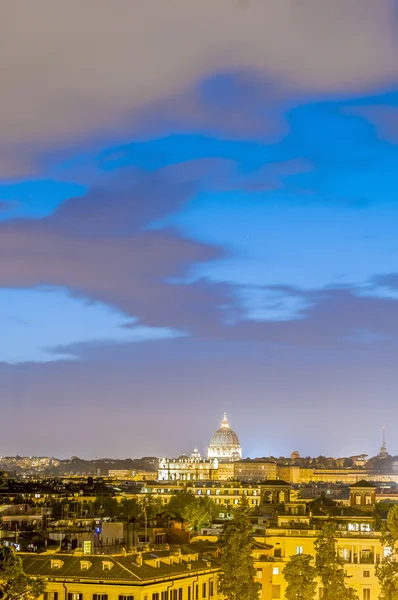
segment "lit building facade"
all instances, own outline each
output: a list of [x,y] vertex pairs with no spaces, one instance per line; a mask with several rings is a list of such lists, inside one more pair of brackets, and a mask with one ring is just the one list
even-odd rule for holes
[[165,551],[138,553],[130,555],[74,555],[64,554],[42,555],[20,554],[24,571],[31,576],[45,576],[48,580],[43,600],[56,600],[61,597],[67,600],[113,600],[117,598],[136,600],[199,600],[204,599],[218,600],[223,597],[218,593],[218,561],[208,557],[202,557],[197,553],[173,552]]
[[217,459],[205,460],[204,461],[196,448],[190,456],[183,455],[176,459],[162,458],[159,463],[158,474],[158,481],[185,481],[206,480],[217,479],[218,463]]
[[234,461],[242,459],[242,449],[237,434],[230,428],[226,413],[224,413],[224,417],[221,423],[221,427],[215,432],[211,438],[209,447],[208,448],[208,459],[226,460]]

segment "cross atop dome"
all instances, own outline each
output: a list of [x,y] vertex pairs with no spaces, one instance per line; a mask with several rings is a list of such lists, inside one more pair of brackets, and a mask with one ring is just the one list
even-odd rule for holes
[[226,412],[224,412],[224,416],[222,421],[221,423],[221,427],[224,428],[229,428],[229,423],[226,414]]

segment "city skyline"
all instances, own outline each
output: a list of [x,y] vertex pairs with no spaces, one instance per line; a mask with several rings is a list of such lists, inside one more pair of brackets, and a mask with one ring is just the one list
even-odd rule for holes
[[207,441],[225,410],[247,456],[282,456],[298,449],[302,455],[378,454],[382,427],[386,425],[387,449],[398,455],[391,432],[398,419],[398,244],[396,235],[398,219],[398,60],[397,13],[393,1],[344,0],[298,3],[282,0],[176,2],[111,3],[100,0],[72,1],[55,7],[51,0],[39,0],[33,4],[9,2],[0,29],[7,51],[1,54],[2,96],[0,155],[0,397],[2,454],[70,456],[175,456]]

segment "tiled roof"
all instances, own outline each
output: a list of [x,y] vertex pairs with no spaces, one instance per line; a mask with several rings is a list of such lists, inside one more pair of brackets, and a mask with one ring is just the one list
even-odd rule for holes
[[[161,561],[158,567],[148,565],[144,561],[141,566],[137,564],[136,555],[71,555],[58,553],[54,554],[28,554],[20,553],[25,573],[32,576],[41,576],[57,578],[77,578],[85,580],[129,581],[138,583],[146,580],[186,574],[201,570],[218,568],[218,562],[207,557],[191,562],[190,571],[186,562],[169,565]],[[142,556],[143,560],[155,560],[160,555],[169,557],[171,553],[157,552],[152,553],[146,553]],[[87,569],[81,569],[81,561],[88,561],[92,565]],[[110,562],[113,566],[108,570],[103,568],[103,562]],[[52,561],[60,561],[61,566],[57,568],[52,567]],[[212,566],[207,566],[210,561]]]
[[375,486],[374,483],[365,480],[361,480],[349,486],[351,488],[376,488],[376,484]]

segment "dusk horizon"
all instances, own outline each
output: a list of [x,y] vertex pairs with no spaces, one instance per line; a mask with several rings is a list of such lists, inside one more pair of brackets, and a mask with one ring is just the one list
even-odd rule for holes
[[0,54],[2,105],[0,118],[0,356],[1,456],[176,457],[197,447],[203,455],[225,412],[238,437],[245,457],[288,456],[295,450],[302,456],[348,457],[360,454],[378,455],[384,426],[389,454],[398,455],[393,425],[398,419],[398,48],[396,4],[389,0],[347,0],[295,2],[291,0],[126,2],[37,0],[32,4],[16,1],[5,5],[0,30],[6,51]]

